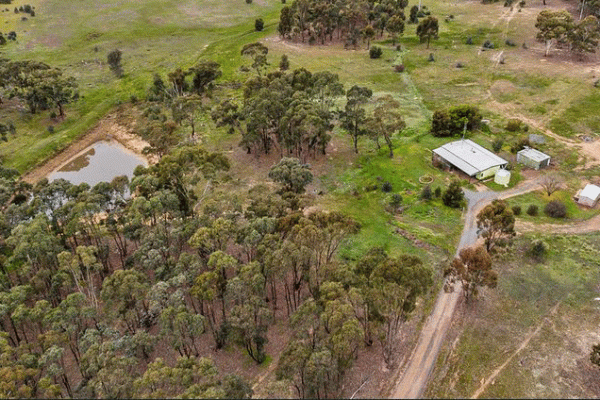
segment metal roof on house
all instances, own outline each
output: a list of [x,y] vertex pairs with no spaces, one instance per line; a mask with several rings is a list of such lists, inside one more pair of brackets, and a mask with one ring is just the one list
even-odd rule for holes
[[589,184],[580,192],[579,197],[585,197],[595,201],[600,197],[600,187],[597,186],[592,184]]
[[478,173],[499,165],[506,165],[508,162],[490,151],[468,139],[465,139],[448,143],[432,151],[441,157],[470,176],[474,176]]
[[524,156],[529,159],[537,162],[541,162],[546,160],[550,158],[550,156],[540,151],[526,146],[523,150],[521,150],[516,154]]

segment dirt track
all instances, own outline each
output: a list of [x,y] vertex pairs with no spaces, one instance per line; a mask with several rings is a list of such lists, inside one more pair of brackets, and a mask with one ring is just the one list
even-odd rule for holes
[[[456,285],[453,292],[449,293],[441,290],[432,313],[426,322],[423,328],[416,346],[400,378],[391,393],[390,398],[420,398],[425,389],[427,382],[432,371],[446,333],[450,326],[456,305],[461,294],[461,287]],[[512,189],[502,193],[498,193],[490,191],[474,192],[465,190],[465,196],[468,201],[468,205],[465,220],[464,227],[457,250],[457,254],[463,248],[476,244],[478,238],[476,223],[476,216],[483,207],[495,199],[504,199],[540,189],[539,181],[544,178],[539,177],[525,182]]]

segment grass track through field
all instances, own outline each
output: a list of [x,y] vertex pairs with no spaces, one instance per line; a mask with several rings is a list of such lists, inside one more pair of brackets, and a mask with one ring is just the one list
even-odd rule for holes
[[489,385],[493,383],[495,379],[498,375],[513,359],[516,356],[524,349],[528,346],[530,340],[538,334],[543,326],[551,316],[555,314],[560,304],[560,302],[553,307],[545,318],[543,318],[536,328],[536,329],[526,336],[517,349],[507,358],[507,360],[492,372],[487,379],[485,379],[483,383],[474,393],[471,397],[471,399],[475,399],[479,398]]

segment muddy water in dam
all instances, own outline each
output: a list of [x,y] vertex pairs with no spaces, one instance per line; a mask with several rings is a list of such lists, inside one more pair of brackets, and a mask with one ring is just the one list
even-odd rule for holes
[[139,165],[147,166],[146,160],[141,156],[132,152],[116,141],[98,141],[67,162],[48,176],[49,181],[61,178],[69,181],[74,184],[86,183],[93,186],[102,181],[109,182],[116,176],[126,175],[131,179],[134,169]]

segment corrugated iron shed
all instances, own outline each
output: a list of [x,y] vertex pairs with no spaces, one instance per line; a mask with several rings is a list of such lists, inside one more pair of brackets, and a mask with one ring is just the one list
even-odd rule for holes
[[470,176],[473,176],[481,172],[497,166],[506,165],[508,162],[490,151],[468,139],[465,139],[448,143],[432,151],[445,160]]
[[541,162],[546,160],[550,158],[550,156],[536,149],[531,148],[529,147],[525,147],[524,149],[520,151],[516,154],[524,156],[532,160],[537,162]]

